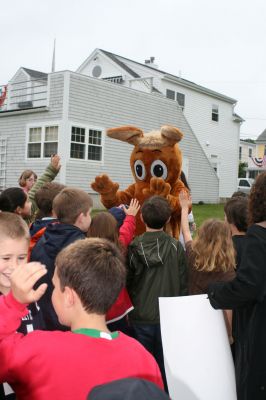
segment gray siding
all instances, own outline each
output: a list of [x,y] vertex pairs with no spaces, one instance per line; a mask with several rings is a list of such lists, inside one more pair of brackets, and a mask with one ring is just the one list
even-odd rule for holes
[[[107,128],[122,125],[134,125],[146,131],[158,128],[166,124],[177,126],[183,131],[184,137],[180,144],[183,153],[189,160],[189,183],[191,187],[194,202],[202,201],[215,204],[218,200],[219,181],[205,154],[183,114],[176,103],[162,97],[133,90],[114,84],[72,73],[70,79],[69,114],[69,120],[76,123]],[[97,174],[108,173],[111,179],[119,183],[122,190],[132,183],[133,179],[129,165],[129,159],[132,146],[106,137],[104,149],[104,165],[86,161],[69,161],[67,165],[67,183],[73,185],[82,187],[91,192],[89,184]]]
[[26,169],[33,169],[38,174],[40,174],[48,164],[50,160],[26,160],[26,128],[27,124],[36,122],[36,127],[40,122],[59,121],[62,117],[62,104],[63,98],[64,78],[64,74],[51,74],[50,107],[49,111],[43,111],[39,112],[14,114],[6,112],[7,113],[0,113],[0,136],[8,138],[7,151],[6,176],[6,187],[17,186],[18,184],[18,179],[22,171]]
[[114,84],[71,72],[69,86],[69,98],[67,103],[68,78],[69,72],[49,74],[50,84],[48,110],[28,113],[22,112],[16,114],[8,113],[0,113],[0,136],[8,138],[6,174],[7,187],[17,185],[18,178],[22,171],[27,168],[34,169],[39,175],[47,165],[50,160],[26,160],[26,125],[33,124],[62,121],[61,147],[64,165],[60,174],[64,181],[64,166],[66,166],[66,184],[80,187],[93,194],[90,184],[98,174],[107,173],[112,180],[119,183],[121,190],[126,189],[133,181],[129,161],[132,146],[122,142],[108,138],[104,138],[103,163],[88,161],[70,160],[70,146],[71,124],[88,126],[88,127],[104,129],[121,125],[134,125],[146,131],[158,128],[166,124],[177,126],[184,132],[184,138],[180,144],[183,153],[189,160],[189,182],[191,186],[194,203],[200,200],[206,202],[213,203],[218,201],[218,179],[195,136],[185,118],[177,103],[163,97],[134,90]]

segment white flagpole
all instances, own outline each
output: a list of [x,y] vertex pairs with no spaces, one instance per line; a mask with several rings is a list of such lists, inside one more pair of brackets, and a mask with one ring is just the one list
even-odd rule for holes
[[55,53],[56,43],[56,39],[54,39],[54,46],[53,53],[52,64],[52,68],[51,72],[55,72]]

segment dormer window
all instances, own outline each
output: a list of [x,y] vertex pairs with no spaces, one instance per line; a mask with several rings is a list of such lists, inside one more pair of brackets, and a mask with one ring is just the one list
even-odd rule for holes
[[219,112],[218,105],[212,105],[212,120],[218,122],[219,118]]
[[182,110],[185,106],[185,95],[182,93],[177,92],[176,95],[176,99],[178,103],[182,108]]
[[175,91],[168,89],[166,89],[166,97],[170,99],[175,100]]

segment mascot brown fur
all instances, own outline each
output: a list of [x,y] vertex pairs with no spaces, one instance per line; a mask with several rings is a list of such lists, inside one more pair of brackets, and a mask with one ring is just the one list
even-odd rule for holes
[[[177,238],[179,237],[180,219],[181,211],[179,201],[179,194],[181,190],[187,190],[183,183],[179,180],[182,167],[182,157],[181,152],[177,143],[181,140],[183,136],[179,129],[171,126],[163,126],[160,131],[152,131],[144,135],[143,131],[133,126],[124,126],[107,130],[107,136],[132,144],[134,148],[131,154],[130,161],[131,169],[136,182],[123,191],[118,191],[119,185],[111,181],[107,175],[98,176],[91,185],[92,189],[100,194],[103,205],[108,208],[122,204],[129,204],[132,198],[137,198],[141,205],[149,196],[158,195],[165,197],[169,202],[172,208],[172,215],[166,231]],[[138,213],[136,224],[136,234],[139,235],[145,231],[145,227]]]

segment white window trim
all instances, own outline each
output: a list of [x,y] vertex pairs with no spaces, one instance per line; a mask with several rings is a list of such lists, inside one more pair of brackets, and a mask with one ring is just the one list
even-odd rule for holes
[[[50,121],[40,122],[36,121],[35,123],[31,123],[26,125],[26,137],[25,156],[25,160],[27,161],[48,160],[51,158],[49,157],[43,157],[44,142],[45,143],[49,143],[49,141],[46,142],[44,141],[45,137],[45,128],[48,127],[54,126],[58,126],[58,138],[57,142],[58,144],[58,148],[59,150],[59,146],[60,130],[61,129],[60,122],[62,121]],[[28,144],[31,143],[35,143],[33,142],[29,142],[29,138],[30,128],[41,128],[41,157],[28,157]],[[55,141],[51,141],[52,143]],[[38,143],[40,142],[35,142]]]
[[[72,163],[78,163],[78,162],[95,164],[96,165],[104,165],[104,157],[105,151],[104,153],[105,145],[105,128],[98,126],[89,124],[85,124],[73,122],[69,121],[69,129],[68,154],[68,161]],[[78,143],[80,144],[84,144],[85,146],[85,159],[83,159],[71,158],[70,153],[71,155],[71,147],[72,139],[71,141],[72,131],[72,127],[81,128],[85,129],[85,143]],[[102,159],[100,160],[89,160],[87,157],[88,148],[89,142],[88,143],[89,134],[89,130],[94,130],[101,131],[102,133],[102,141],[101,146],[97,145],[94,146],[99,147],[103,148],[102,149]],[[72,143],[76,143],[78,142],[74,142]]]

